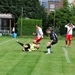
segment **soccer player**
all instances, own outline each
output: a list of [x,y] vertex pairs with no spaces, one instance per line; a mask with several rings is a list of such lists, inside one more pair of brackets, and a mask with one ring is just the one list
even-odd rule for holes
[[75,26],[71,23],[68,24],[64,26],[67,28],[66,39],[65,38],[66,47],[70,47],[72,39],[73,28],[75,28]]
[[47,30],[46,28],[46,33],[49,34],[50,34],[50,40],[47,44],[47,48],[48,52],[45,54],[51,54],[52,50],[51,49],[51,45],[53,45],[57,43],[58,41],[57,35],[56,34],[52,29],[48,28]]
[[43,32],[41,26],[40,28],[38,24],[36,24],[36,36],[33,41],[34,44],[36,44],[43,39]]
[[23,52],[28,51],[35,51],[39,49],[40,45],[40,43],[34,44],[28,44],[30,43],[24,44],[22,43],[17,40],[16,42],[22,46],[23,46],[22,52],[23,50]]

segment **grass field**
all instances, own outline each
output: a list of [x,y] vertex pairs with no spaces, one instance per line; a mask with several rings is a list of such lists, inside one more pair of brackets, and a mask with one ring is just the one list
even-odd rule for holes
[[46,50],[47,52],[46,48],[46,44],[48,40],[49,42],[49,38],[44,38],[41,42],[41,46],[39,50],[38,51],[30,52],[24,52],[20,51],[22,50],[22,47],[16,43],[16,40],[18,40],[24,43],[32,43],[33,38],[29,37],[31,38],[24,37],[22,38],[18,38],[6,37],[6,36],[4,37],[0,36],[0,75],[75,75],[75,42],[73,38],[72,44],[70,48],[66,48],[65,45],[65,41],[64,43],[65,39],[63,38],[64,39],[59,39],[59,41],[56,45],[52,46],[53,53],[49,55],[45,54]]

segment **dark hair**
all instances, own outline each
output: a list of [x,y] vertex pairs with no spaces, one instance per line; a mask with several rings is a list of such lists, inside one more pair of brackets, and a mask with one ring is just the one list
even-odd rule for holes
[[48,29],[47,27],[46,31],[50,31],[49,27]]
[[49,27],[45,30],[54,31],[54,28],[53,27]]
[[71,25],[71,22],[70,23]]
[[38,24],[35,25],[40,26]]

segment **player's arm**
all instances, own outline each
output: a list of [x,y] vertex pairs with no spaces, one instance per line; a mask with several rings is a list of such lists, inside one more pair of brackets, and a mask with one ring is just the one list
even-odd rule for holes
[[75,28],[75,26],[71,23],[72,28]]
[[51,39],[50,44],[52,44],[53,40],[52,41]]
[[68,24],[64,26],[66,27],[64,28],[66,28],[70,25]]
[[39,31],[39,32],[42,38],[43,35],[43,32],[41,28]]
[[52,44],[53,40],[52,40],[47,43],[48,46]]
[[74,28],[75,28],[74,24],[73,27]]

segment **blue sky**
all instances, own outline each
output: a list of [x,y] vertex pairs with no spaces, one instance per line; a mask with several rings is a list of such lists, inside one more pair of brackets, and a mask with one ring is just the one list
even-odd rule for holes
[[71,2],[72,4],[73,0],[68,0],[70,4]]
[[48,2],[47,4],[48,0],[38,0],[42,3],[40,4],[43,5],[46,9],[48,6]]
[[43,5],[46,9],[48,7],[48,3],[47,5],[48,0],[39,0],[42,6]]
[[40,0],[38,1],[43,1],[47,2],[49,0]]
[[[68,0],[70,4],[71,2],[72,4],[73,0]],[[41,0],[43,1],[47,1],[49,0]],[[38,0],[40,1],[42,1],[40,0]]]

